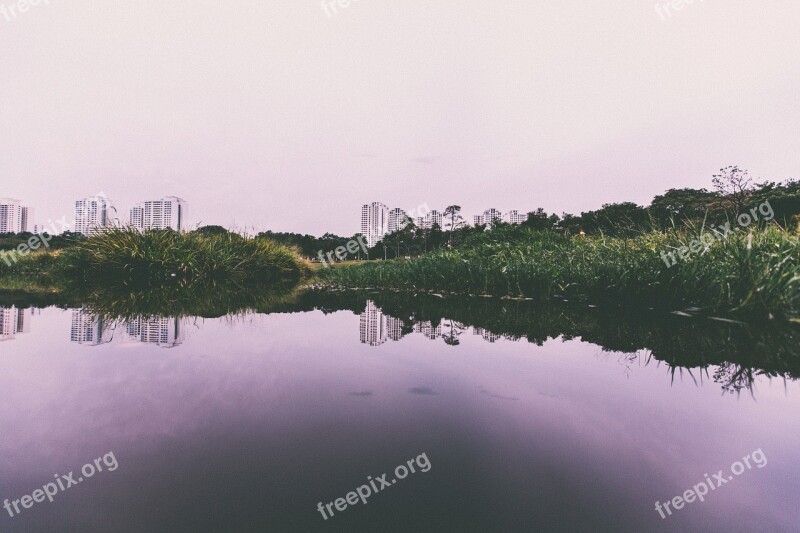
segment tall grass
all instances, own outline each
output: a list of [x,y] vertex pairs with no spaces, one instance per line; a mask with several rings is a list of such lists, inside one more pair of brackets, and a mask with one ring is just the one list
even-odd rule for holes
[[88,286],[100,285],[143,286],[177,286],[221,282],[232,282],[247,285],[267,283],[295,282],[309,273],[309,267],[294,249],[266,239],[249,239],[236,234],[208,235],[167,231],[149,231],[141,233],[133,229],[115,228],[80,242],[62,252],[56,262],[56,267],[66,280]]
[[633,238],[574,237],[531,231],[514,242],[496,242],[489,237],[459,249],[437,252],[409,260],[376,261],[361,265],[329,270],[320,273],[321,280],[330,285],[349,287],[368,287],[435,291],[463,294],[527,297],[544,300],[557,295],[673,309],[690,305],[707,308],[716,312],[744,313],[765,316],[787,316],[800,308],[800,244],[797,237],[773,227],[748,234],[733,234],[669,268],[659,255],[661,251],[669,252],[688,244],[699,235],[689,230],[646,234]]

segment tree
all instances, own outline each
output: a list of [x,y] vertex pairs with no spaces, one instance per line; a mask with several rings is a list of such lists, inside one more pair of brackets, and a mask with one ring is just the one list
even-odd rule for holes
[[714,174],[712,181],[715,189],[723,199],[723,201],[729,208],[733,210],[736,217],[746,208],[754,189],[752,181],[747,170],[740,169],[738,166],[729,166],[720,170],[720,174]]
[[655,197],[649,207],[650,214],[663,228],[689,220],[702,219],[718,199],[718,195],[705,189],[698,189],[685,188],[681,189],[671,189],[661,195]]

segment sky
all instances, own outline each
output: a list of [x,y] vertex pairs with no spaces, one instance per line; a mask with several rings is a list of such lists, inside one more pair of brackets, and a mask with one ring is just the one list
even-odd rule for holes
[[313,0],[154,1],[44,0],[21,13],[15,0],[0,0],[0,197],[18,198],[35,209],[37,223],[72,216],[74,199],[104,192],[124,214],[136,202],[174,194],[187,200],[192,224],[217,224],[249,232],[266,230],[351,235],[360,230],[360,205],[374,201],[408,209],[424,204],[435,210],[457,203],[469,217],[488,208],[580,213],[611,202],[633,201],[643,205],[670,187],[711,187],[711,176],[725,165],[739,165],[761,180],[800,179],[800,4],[794,0],[701,0],[665,12],[667,0],[561,1],[505,0],[352,0],[346,8]]

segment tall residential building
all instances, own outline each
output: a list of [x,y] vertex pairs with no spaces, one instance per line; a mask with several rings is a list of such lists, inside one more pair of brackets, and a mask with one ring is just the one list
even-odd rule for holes
[[481,215],[474,215],[474,225],[485,225],[491,227],[495,221],[503,219],[501,212],[494,208],[490,208]]
[[32,221],[33,215],[33,209],[20,205],[20,201],[13,199],[0,199],[0,233],[15,233],[28,232],[33,230],[33,225]]
[[80,199],[75,202],[75,232],[88,236],[92,233],[100,229],[111,226],[111,213],[112,205],[106,196],[98,195]]
[[520,224],[527,221],[528,217],[527,213],[520,214],[517,210],[511,210],[503,215],[502,220],[507,223],[512,224]]
[[411,222],[407,213],[402,208],[395,208],[390,210],[388,216],[388,233],[393,233],[402,229]]
[[383,203],[377,202],[373,202],[362,206],[361,221],[361,232],[364,236],[369,246],[372,247],[388,233],[389,229],[389,209]]
[[142,202],[131,209],[130,214],[130,225],[140,230],[163,229],[172,229],[176,231],[182,231],[186,230],[186,223],[187,204],[183,199],[173,196],[169,196],[158,200]]
[[434,225],[438,225],[439,227],[443,229],[443,215],[436,210],[430,210],[426,215],[422,217],[418,217],[416,221],[416,225],[420,228],[425,229],[431,229]]

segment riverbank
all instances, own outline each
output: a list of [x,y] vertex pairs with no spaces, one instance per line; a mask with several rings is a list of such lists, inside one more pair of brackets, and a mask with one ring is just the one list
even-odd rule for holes
[[717,313],[747,315],[760,318],[791,318],[800,307],[800,242],[797,236],[775,227],[748,233],[736,232],[716,240],[696,253],[683,253],[695,241],[702,242],[702,236],[685,230],[668,233],[647,233],[630,239],[578,236],[570,237],[547,232],[529,231],[513,242],[494,242],[489,232],[486,238],[457,249],[432,253],[417,258],[375,262],[318,272],[320,283],[325,287],[390,289],[408,291],[428,291],[452,294],[528,298],[542,301],[555,297],[669,309],[695,306]]

